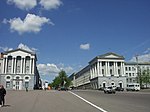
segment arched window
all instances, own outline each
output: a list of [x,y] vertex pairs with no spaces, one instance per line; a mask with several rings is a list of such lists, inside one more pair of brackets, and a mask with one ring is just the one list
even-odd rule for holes
[[7,76],[6,79],[10,79],[10,76]]

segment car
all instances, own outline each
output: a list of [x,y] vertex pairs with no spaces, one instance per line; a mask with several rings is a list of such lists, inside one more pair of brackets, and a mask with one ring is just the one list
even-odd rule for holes
[[116,89],[114,90],[119,91],[124,91],[124,88],[120,87],[116,87]]
[[60,87],[59,86],[58,91],[67,91],[69,89],[65,87]]
[[107,87],[104,88],[104,93],[114,93],[115,95],[116,91],[115,88],[114,88],[111,86]]
[[127,84],[127,86],[126,90],[129,91],[140,91],[140,84],[138,83],[129,83],[131,84]]

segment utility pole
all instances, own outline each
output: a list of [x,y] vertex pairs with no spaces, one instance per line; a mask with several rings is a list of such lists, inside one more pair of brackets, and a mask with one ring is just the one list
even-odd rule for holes
[[135,58],[136,58],[137,70],[137,83],[140,83],[140,88],[142,84],[141,83],[141,77],[139,65],[138,55],[136,55]]

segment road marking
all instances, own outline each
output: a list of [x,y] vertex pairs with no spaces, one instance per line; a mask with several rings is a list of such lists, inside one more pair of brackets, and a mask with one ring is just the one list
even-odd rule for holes
[[90,105],[103,112],[109,112],[100,107],[94,104],[87,100],[76,94],[70,91],[69,92],[77,97]]

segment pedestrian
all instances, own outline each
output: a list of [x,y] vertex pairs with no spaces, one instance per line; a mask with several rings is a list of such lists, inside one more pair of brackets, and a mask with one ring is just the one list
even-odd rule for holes
[[2,86],[4,85],[0,85],[0,107],[4,106],[5,104],[5,99],[6,91],[4,87]]
[[2,86],[0,84],[0,107],[2,107]]

